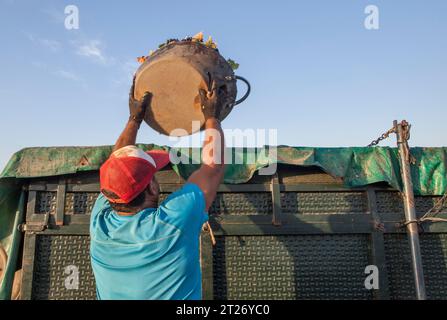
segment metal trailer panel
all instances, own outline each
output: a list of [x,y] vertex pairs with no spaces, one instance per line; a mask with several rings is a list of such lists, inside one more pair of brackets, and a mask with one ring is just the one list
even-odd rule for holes
[[[410,266],[408,242],[402,222],[404,218],[402,201],[399,193],[383,185],[375,185],[364,188],[349,189],[315,168],[299,169],[295,176],[280,166],[276,177],[254,177],[249,183],[238,185],[221,185],[217,198],[210,210],[210,221],[216,236],[217,245],[212,249],[208,233],[202,233],[201,242],[202,289],[204,299],[414,299],[415,295]],[[23,263],[22,299],[94,299],[96,295],[89,254],[89,215],[99,189],[96,173],[35,180],[29,180]],[[447,226],[443,224],[426,224],[420,238],[428,298],[445,300],[447,287]],[[182,184],[170,169],[159,173],[163,198]],[[365,267],[372,264],[379,268],[379,290],[367,290],[364,285]],[[415,197],[418,216],[426,212],[439,197]],[[65,283],[72,280],[69,266],[77,266],[79,273],[79,285],[77,289]],[[440,216],[446,216],[445,207]]]

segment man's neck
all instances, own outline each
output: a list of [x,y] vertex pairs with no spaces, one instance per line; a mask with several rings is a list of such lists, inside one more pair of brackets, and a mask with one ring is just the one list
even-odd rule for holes
[[117,211],[117,214],[121,216],[132,216],[146,209],[153,208],[157,208],[158,206],[158,201],[156,202],[151,202],[146,205],[140,209],[134,212],[121,212]]
[[120,216],[132,216],[136,214],[138,212],[115,212]]

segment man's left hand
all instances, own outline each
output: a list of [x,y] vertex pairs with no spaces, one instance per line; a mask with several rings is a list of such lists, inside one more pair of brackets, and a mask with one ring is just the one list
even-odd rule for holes
[[149,92],[145,92],[145,93],[141,101],[135,99],[134,95],[135,83],[135,77],[134,75],[132,86],[130,90],[129,96],[129,100],[130,120],[134,120],[140,125],[143,120],[144,119],[146,110],[150,103],[152,96],[153,95]]
[[208,92],[203,89],[199,89],[199,94],[202,108],[202,112],[204,116],[205,120],[212,118],[220,119],[220,115],[224,107],[224,95],[219,87],[218,89],[215,81],[213,81],[211,87],[212,88]]

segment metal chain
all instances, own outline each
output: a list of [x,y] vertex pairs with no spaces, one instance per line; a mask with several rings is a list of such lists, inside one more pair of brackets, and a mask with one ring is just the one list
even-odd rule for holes
[[[447,191],[435,204],[431,209],[420,218],[418,220],[407,222],[403,225],[410,223],[417,223],[419,224],[425,221],[436,222],[447,222],[447,219],[434,217],[438,214],[445,208],[447,208]],[[396,127],[393,127],[383,134],[378,138],[370,143],[368,147],[376,146],[382,141],[388,138],[392,133],[396,133]],[[403,135],[402,139],[408,146],[408,140],[410,140],[410,134],[411,126],[408,122],[404,121],[402,122],[403,130]],[[416,159],[409,153],[403,156],[407,157],[409,162],[414,165],[416,163]],[[410,150],[409,146],[407,150]]]
[[416,159],[412,154],[411,156],[410,149],[408,142],[410,140],[411,136],[410,132],[411,128],[411,123],[410,125],[406,120],[402,121],[403,137],[402,136],[403,144],[404,142],[407,146],[408,153],[405,155],[409,163],[415,165],[416,163]]
[[378,145],[380,142],[388,138],[390,135],[391,134],[396,132],[396,130],[394,127],[390,129],[387,132],[383,133],[380,137],[375,140],[374,140],[366,147],[370,147]]

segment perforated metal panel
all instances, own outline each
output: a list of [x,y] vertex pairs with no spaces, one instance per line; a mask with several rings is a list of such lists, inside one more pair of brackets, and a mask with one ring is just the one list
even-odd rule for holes
[[249,192],[245,193],[220,193],[218,194],[209,211],[210,214],[221,214],[244,215],[263,215],[272,214],[272,201],[271,194],[267,192]]
[[[400,213],[404,216],[404,208],[402,198],[399,192],[388,192],[380,191],[376,193],[378,209],[379,214],[394,213]],[[441,197],[437,196],[415,196],[415,207],[418,214],[420,215],[425,213],[433,207],[434,205]],[[447,212],[447,207],[446,209],[442,212]]]
[[56,206],[56,192],[37,192],[35,213],[38,214],[44,214],[49,213],[54,214]]
[[[36,253],[34,264],[34,273],[32,293],[32,298],[40,300],[43,299],[95,299],[96,295],[95,283],[90,263],[89,246],[89,236],[66,235],[54,235],[50,236],[44,235],[39,235],[36,241]],[[79,280],[77,290],[73,285],[73,277],[74,275],[73,266],[77,268]],[[69,281],[67,286],[65,281]]]
[[367,211],[367,200],[365,192],[286,192],[281,194],[282,211],[286,213],[311,214],[316,214],[320,213],[324,214],[343,213],[362,213]]
[[214,253],[213,269],[214,293],[216,299],[372,299],[372,293],[364,288],[364,271],[368,263],[368,240],[366,235],[302,235],[280,236],[236,236],[218,237]]
[[[209,212],[217,240],[216,248],[202,246],[204,283],[210,289],[207,297],[221,299],[367,299],[388,297],[388,291],[392,299],[411,299],[415,298],[408,243],[405,234],[382,233],[374,229],[377,217],[396,218],[395,213],[403,215],[403,204],[399,193],[388,189],[350,190],[335,186],[325,185],[318,189],[321,177],[313,178],[313,174],[294,177],[290,171],[289,176],[271,180],[272,189],[266,188],[266,179],[253,185],[225,186],[224,192],[219,192]],[[81,179],[74,184],[58,177],[47,183],[41,181],[29,192],[27,210],[27,223],[29,227],[24,241],[28,251],[24,263],[24,275],[30,279],[25,294],[26,298],[41,299],[95,299],[95,284],[90,265],[88,227],[89,215],[99,193],[92,185],[98,178],[86,177],[89,183],[82,185]],[[426,227],[427,234],[421,234],[421,246],[428,299],[447,299],[447,233],[432,233],[446,231],[437,223],[435,231]],[[366,265],[378,264],[383,276],[380,290],[366,290],[364,286]],[[430,209],[440,197],[415,197],[416,208],[419,215]],[[79,273],[79,289],[66,288],[65,282],[69,275],[65,269],[70,266],[77,266]],[[165,199],[178,181],[172,180],[160,196],[160,202]],[[401,232],[394,227],[397,220],[383,219],[387,226],[386,232]]]
[[65,200],[65,214],[90,214],[90,213],[99,194],[94,192],[67,192]]
[[[390,295],[392,299],[415,299],[414,281],[411,266],[411,259],[408,241],[406,234],[387,234],[385,237],[385,249],[387,264],[388,275],[390,284]],[[428,299],[447,299],[447,234],[421,234],[420,241],[424,273],[426,285],[427,295]]]

